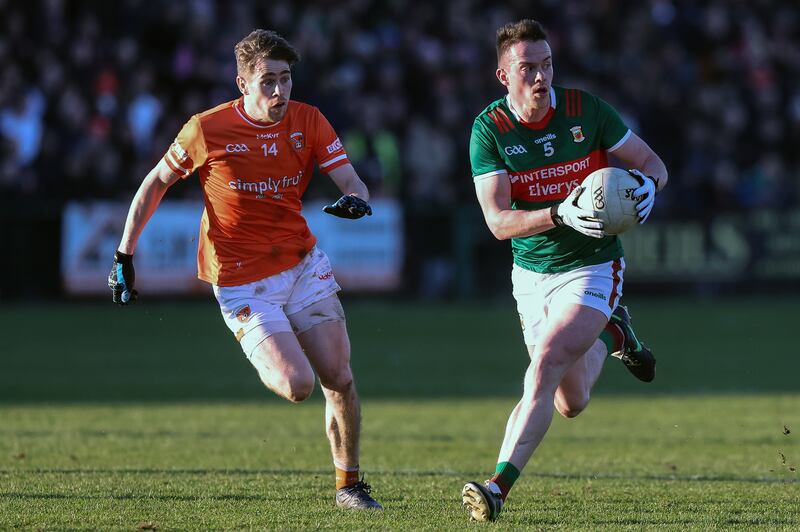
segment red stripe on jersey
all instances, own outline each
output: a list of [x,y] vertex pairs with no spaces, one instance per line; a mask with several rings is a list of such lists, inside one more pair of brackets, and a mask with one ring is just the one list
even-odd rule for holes
[[576,91],[572,89],[566,90],[568,104],[567,111],[567,116],[576,116]]
[[510,130],[508,126],[502,119],[499,113],[499,109],[496,109],[494,113],[495,118],[498,122],[500,126],[503,133],[507,133]]
[[609,300],[609,306],[613,311],[614,307],[614,304],[618,296],[618,286],[620,282],[620,278],[619,273],[621,269],[621,263],[620,259],[616,259],[613,263],[612,268],[612,274],[613,282],[612,289]]
[[505,125],[501,122],[498,116],[493,112],[489,112],[488,115],[494,122],[500,133],[506,133],[507,129]]
[[577,116],[578,98],[577,90],[572,89],[571,93],[572,105],[572,112],[573,116]]
[[565,115],[568,116],[572,116],[571,107],[571,100],[570,89],[566,89],[564,94],[565,98]]
[[576,97],[577,109],[576,116],[581,116],[582,112],[581,105],[582,100],[580,91],[576,89],[575,94],[576,92]]
[[499,116],[503,119],[507,125],[509,129],[509,131],[514,128],[514,126],[507,115],[502,108],[498,107],[496,110]]
[[495,125],[499,130],[499,123],[498,125],[496,118],[491,114],[493,113],[489,112],[487,114],[488,117],[492,119],[492,120],[495,124]]

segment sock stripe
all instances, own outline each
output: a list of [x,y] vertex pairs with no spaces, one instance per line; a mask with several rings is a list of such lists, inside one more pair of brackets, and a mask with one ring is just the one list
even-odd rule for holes
[[621,328],[616,324],[609,322],[598,338],[606,345],[608,355],[621,350],[624,343],[624,335]]
[[509,462],[501,462],[497,464],[495,474],[490,480],[496,484],[500,488],[502,499],[505,500],[509,492],[520,475],[520,472],[518,468]]
[[345,469],[335,466],[335,479],[336,489],[340,489],[346,487],[356,484],[359,480],[359,472],[358,468],[354,469]]

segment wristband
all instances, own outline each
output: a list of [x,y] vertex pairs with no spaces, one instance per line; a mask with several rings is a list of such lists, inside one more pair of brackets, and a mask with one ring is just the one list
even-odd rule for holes
[[551,205],[550,212],[551,219],[555,227],[559,227],[565,225],[562,217],[558,213],[558,204]]

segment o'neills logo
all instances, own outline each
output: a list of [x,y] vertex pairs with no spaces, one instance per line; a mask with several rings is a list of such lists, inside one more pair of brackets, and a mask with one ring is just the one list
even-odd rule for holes
[[590,296],[606,301],[607,299],[604,293],[594,291],[586,290],[585,289],[584,294]]
[[278,193],[280,190],[299,185],[303,175],[302,169],[296,176],[284,176],[280,178],[273,178],[269,177],[265,180],[257,181],[245,181],[241,179],[232,180],[227,183],[230,189],[247,192],[252,192],[262,196],[265,192],[274,193]]
[[235,314],[236,318],[242,323],[248,322],[251,316],[251,310],[248,304],[236,309]]

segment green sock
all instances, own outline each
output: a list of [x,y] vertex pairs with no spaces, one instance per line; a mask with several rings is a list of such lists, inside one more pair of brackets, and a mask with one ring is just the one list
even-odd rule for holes
[[496,484],[501,490],[503,501],[505,499],[508,493],[520,475],[520,471],[512,464],[506,461],[497,464],[495,474],[490,480]]
[[608,355],[617,351],[621,350],[624,341],[624,337],[620,328],[616,324],[609,323],[601,333],[599,338],[606,346]]

